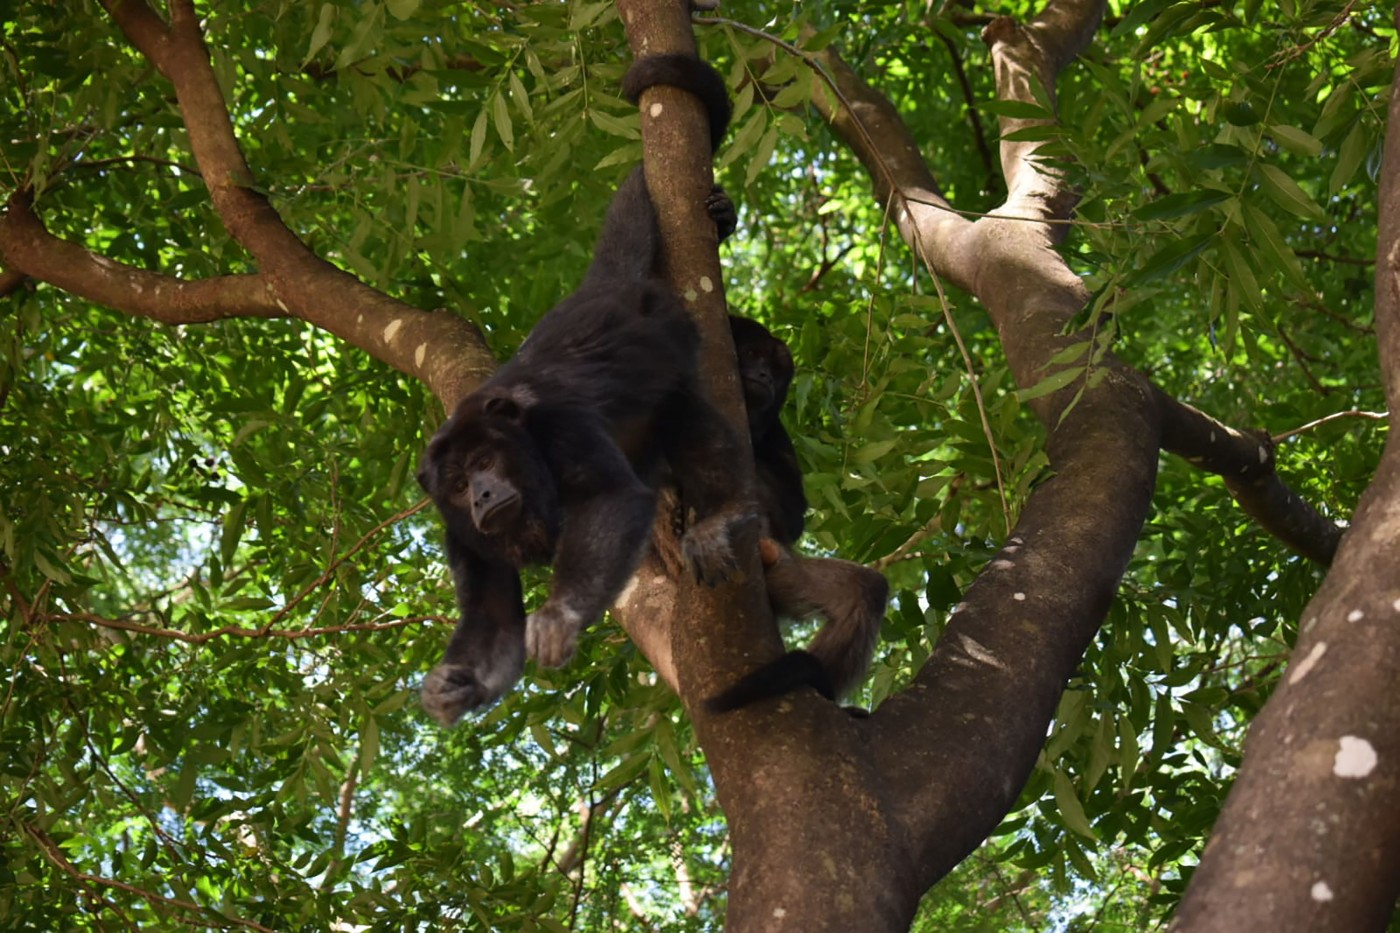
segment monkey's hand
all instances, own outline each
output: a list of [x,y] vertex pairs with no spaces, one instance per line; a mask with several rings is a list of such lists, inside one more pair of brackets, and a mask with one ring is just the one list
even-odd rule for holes
[[436,666],[426,677],[421,688],[420,700],[424,709],[445,727],[451,726],[465,713],[495,701],[512,685],[519,674],[518,669],[496,671],[479,671],[472,665],[450,662],[445,662]]
[[567,663],[574,654],[578,633],[586,619],[566,606],[548,600],[540,609],[527,617],[525,639],[527,654],[544,667],[560,667]]
[[718,241],[722,243],[737,229],[737,210],[732,200],[721,186],[715,184],[705,203],[706,209],[715,225]]
[[779,563],[787,553],[780,543],[774,539],[767,537],[761,537],[759,543],[760,557],[765,570],[773,567]]

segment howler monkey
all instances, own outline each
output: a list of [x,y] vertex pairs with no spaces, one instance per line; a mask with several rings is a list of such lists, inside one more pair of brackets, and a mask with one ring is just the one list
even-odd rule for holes
[[837,700],[860,684],[869,666],[886,606],[888,586],[881,573],[846,560],[801,557],[790,548],[803,531],[806,507],[800,467],[791,440],[779,418],[795,370],[787,346],[756,321],[733,316],[729,318],[742,382],[755,461],[762,521],[767,539],[763,543],[767,591],[775,616],[792,619],[821,617],[827,620],[806,651],[792,651],[744,676],[732,686],[707,700],[707,708],[717,712],[735,709],[809,685],[829,699]]
[[[428,445],[418,477],[442,514],[461,615],[443,658],[424,680],[421,697],[425,709],[444,724],[500,697],[519,677],[527,653],[544,666],[561,666],[572,656],[578,632],[615,600],[638,564],[648,544],[662,459],[694,520],[682,536],[681,551],[696,579],[713,585],[736,573],[735,537],[754,517],[728,472],[739,450],[737,437],[700,391],[697,372],[698,332],[679,299],[657,273],[660,233],[640,166],[621,185],[608,211],[583,285],[542,317],[514,357],[457,407]],[[725,132],[731,109],[722,79],[709,65],[691,56],[663,55],[639,59],[624,77],[623,92],[634,103],[647,87],[664,83],[695,93],[707,108],[713,147]],[[524,615],[519,568],[553,561],[552,593],[534,613]],[[719,224],[732,219],[727,201],[711,197],[708,206]]]

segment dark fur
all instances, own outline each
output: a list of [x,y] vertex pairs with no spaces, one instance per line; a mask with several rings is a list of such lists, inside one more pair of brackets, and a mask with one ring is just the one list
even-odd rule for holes
[[[579,289],[542,317],[515,356],[458,406],[430,443],[418,476],[447,524],[447,557],[454,574],[461,616],[441,663],[426,677],[422,705],[444,724],[500,697],[519,677],[526,653],[545,666],[561,666],[572,656],[579,629],[601,615],[623,589],[647,547],[663,457],[690,513],[697,517],[682,537],[682,554],[697,579],[710,584],[728,579],[738,569],[732,538],[752,516],[727,472],[739,450],[733,431],[702,395],[697,379],[698,332],[679,299],[656,274],[661,235],[640,167],[623,183],[610,206],[587,276]],[[671,55],[641,59],[627,74],[623,90],[634,102],[645,88],[658,84],[675,85],[699,95],[709,114],[713,142],[722,137],[730,112],[720,76],[699,59]],[[553,560],[552,593],[537,611],[525,617],[518,569]],[[720,224],[732,223],[732,205],[712,197],[708,205]]]
[[837,700],[855,688],[865,677],[876,645],[888,594],[888,585],[880,573],[850,561],[802,557],[791,549],[803,530],[806,507],[800,467],[791,441],[779,417],[795,371],[787,346],[756,321],[731,316],[730,321],[746,401],[765,533],[772,539],[764,542],[767,593],[775,616],[791,619],[821,617],[827,621],[806,651],[791,651],[745,675],[733,685],[707,701],[707,707],[714,712],[732,710],[809,685],[828,699]]

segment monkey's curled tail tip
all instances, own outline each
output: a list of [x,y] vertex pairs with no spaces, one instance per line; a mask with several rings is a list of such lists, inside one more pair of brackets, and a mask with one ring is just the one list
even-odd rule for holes
[[704,706],[710,713],[723,713],[739,709],[759,701],[784,695],[802,687],[811,687],[824,697],[834,701],[835,695],[828,673],[818,658],[809,652],[799,650],[790,652],[742,677],[732,686],[706,700]]

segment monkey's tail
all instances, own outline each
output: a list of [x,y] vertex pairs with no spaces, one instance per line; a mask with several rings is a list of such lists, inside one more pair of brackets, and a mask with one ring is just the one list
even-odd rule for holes
[[888,584],[879,572],[844,560],[800,558],[790,553],[768,571],[769,596],[778,614],[794,617],[821,616],[828,620],[806,650],[791,651],[741,677],[735,684],[706,700],[705,705],[710,712],[727,712],[808,686],[835,702],[856,688],[864,680],[874,652],[888,596]]
[[621,89],[625,98],[634,104],[638,102],[643,91],[655,85],[668,85],[690,92],[700,99],[706,110],[709,122],[712,151],[716,150],[727,129],[732,112],[727,88],[720,74],[708,63],[694,56],[672,53],[647,56],[636,60],[623,78]]

